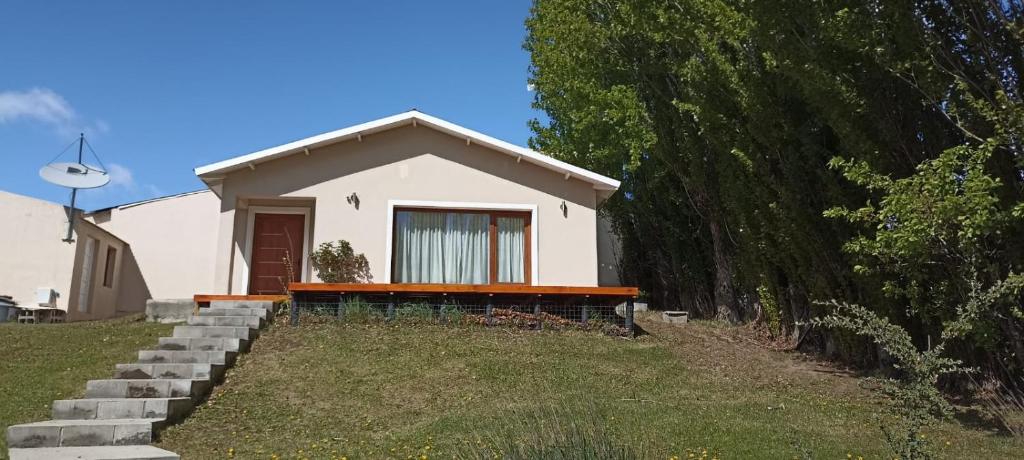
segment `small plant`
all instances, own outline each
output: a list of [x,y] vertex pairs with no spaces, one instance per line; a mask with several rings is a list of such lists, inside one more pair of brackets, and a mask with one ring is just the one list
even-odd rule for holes
[[399,306],[395,312],[395,319],[399,321],[418,324],[434,322],[434,313],[433,309],[429,304],[423,303],[406,303]]
[[356,254],[349,243],[343,239],[336,242],[324,242],[314,251],[310,255],[310,261],[321,281],[328,283],[368,283],[372,281],[368,260],[363,254]]
[[372,322],[377,322],[383,319],[384,315],[380,310],[370,303],[365,301],[359,297],[354,297],[341,306],[342,310],[341,315],[345,321],[354,322],[361,322],[365,323]]
[[289,284],[291,281],[296,279],[293,262],[290,251],[286,249],[282,261],[285,267],[287,279],[286,280],[278,276],[278,282],[282,285],[282,289],[286,294],[290,293]]
[[442,323],[458,325],[462,323],[465,317],[465,312],[460,308],[458,304],[445,304],[440,307],[439,317]]

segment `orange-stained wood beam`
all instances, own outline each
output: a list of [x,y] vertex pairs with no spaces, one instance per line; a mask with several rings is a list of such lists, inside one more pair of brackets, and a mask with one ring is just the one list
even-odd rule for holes
[[208,294],[196,294],[194,297],[194,302],[202,303],[214,301],[243,301],[247,300],[252,301],[271,301],[278,302],[287,300],[289,296],[283,295],[230,295]]
[[410,283],[392,284],[325,283],[289,283],[289,290],[298,293],[307,292],[380,293],[472,294],[568,295],[612,296],[617,297],[637,297],[639,293],[638,287],[593,287],[571,286],[539,286],[506,284],[488,285],[442,284],[414,284]]

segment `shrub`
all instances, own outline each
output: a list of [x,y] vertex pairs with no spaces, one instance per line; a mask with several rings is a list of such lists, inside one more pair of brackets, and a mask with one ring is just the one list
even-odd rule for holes
[[[930,444],[922,432],[924,428],[933,425],[936,420],[948,418],[954,410],[935,385],[941,376],[967,371],[959,360],[943,356],[948,335],[936,346],[924,351],[919,350],[914,344],[910,335],[904,328],[894,324],[863,306],[833,301],[827,305],[833,308],[833,312],[824,317],[812,319],[812,323],[826,327],[843,329],[870,337],[889,354],[898,373],[898,378],[874,379],[879,383],[881,392],[889,398],[889,413],[890,417],[880,420],[887,444],[897,457],[910,460],[932,458]],[[969,322],[973,316],[967,314],[960,321]]]
[[310,260],[320,280],[327,283],[367,283],[372,281],[368,261],[364,255],[355,253],[349,242],[342,240],[335,242],[322,243],[315,251],[310,254]]

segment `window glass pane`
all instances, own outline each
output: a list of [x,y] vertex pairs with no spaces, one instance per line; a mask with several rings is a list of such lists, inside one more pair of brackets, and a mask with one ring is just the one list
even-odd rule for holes
[[115,268],[116,256],[117,250],[113,247],[108,247],[106,255],[104,275],[103,282],[103,286],[108,288],[113,287],[114,270]]
[[394,282],[409,283],[487,284],[489,261],[489,215],[480,213],[400,211],[396,213],[394,259]]
[[525,219],[521,217],[497,217],[497,281],[503,283],[523,283],[525,279]]

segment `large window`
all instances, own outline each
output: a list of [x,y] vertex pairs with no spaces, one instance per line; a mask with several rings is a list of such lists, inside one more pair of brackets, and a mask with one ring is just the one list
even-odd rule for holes
[[419,209],[399,209],[395,211],[394,224],[392,278],[396,283],[493,284],[501,283],[528,284],[530,280],[530,213]]

